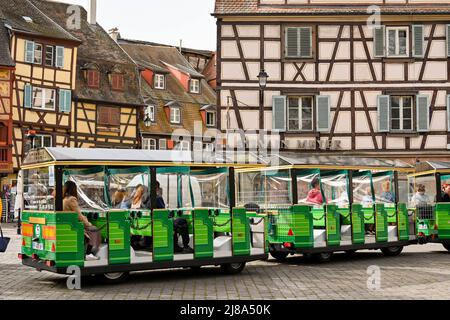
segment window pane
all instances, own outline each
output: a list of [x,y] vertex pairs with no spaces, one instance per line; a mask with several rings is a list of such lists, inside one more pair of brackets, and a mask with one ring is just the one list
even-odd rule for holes
[[388,43],[389,41],[388,47],[388,51],[389,55],[395,55],[396,53],[396,30],[389,30],[388,33]]
[[392,119],[392,129],[396,130],[400,130],[400,120],[396,119]]
[[412,130],[412,121],[409,119],[404,119],[403,124],[403,129],[406,130]]
[[54,108],[55,96],[55,90],[53,90],[45,89],[45,98],[44,105],[45,103],[44,109],[51,110],[55,109]]
[[399,54],[402,55],[406,55],[407,53],[407,48],[406,50],[407,44],[407,31],[405,30],[399,30]]
[[299,120],[289,120],[289,130],[299,130]]
[[43,136],[43,146],[46,147],[51,147],[52,145],[52,137],[50,136]]
[[42,98],[43,93],[41,88],[39,88],[33,87],[33,102],[32,104],[34,108],[41,108],[43,107]]
[[302,101],[302,130],[312,130],[312,99],[310,98],[303,98]]
[[34,62],[34,63],[39,64],[43,63],[42,62],[42,45],[37,43],[35,45]]
[[398,108],[392,108],[391,111],[391,118],[394,119],[399,119],[400,117],[400,109]]
[[46,46],[46,53],[45,64],[48,66],[53,66],[54,56],[54,47],[52,46]]

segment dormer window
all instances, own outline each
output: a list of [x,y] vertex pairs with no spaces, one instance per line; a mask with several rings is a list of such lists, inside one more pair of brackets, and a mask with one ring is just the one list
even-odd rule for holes
[[165,75],[161,74],[155,74],[154,79],[154,88],[157,89],[164,90],[165,88]]
[[170,107],[170,122],[173,124],[180,124],[181,122],[181,109],[177,107]]
[[206,126],[211,127],[215,127],[216,125],[216,112],[214,111],[206,111]]
[[111,85],[113,90],[118,91],[123,91],[124,87],[124,75],[122,74],[112,74],[111,77]]
[[144,123],[147,127],[151,125],[155,120],[155,106],[153,105],[149,105],[145,108],[144,115]]
[[97,70],[87,70],[87,83],[88,87],[93,88],[99,88],[100,86],[100,72]]
[[190,93],[194,93],[196,94],[200,93],[200,80],[198,79],[191,79],[190,82]]

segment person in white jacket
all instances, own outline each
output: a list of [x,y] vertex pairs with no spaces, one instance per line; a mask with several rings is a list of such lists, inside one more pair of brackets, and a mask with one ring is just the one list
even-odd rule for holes
[[24,201],[23,200],[23,173],[21,169],[18,174],[17,181],[17,192],[15,197],[14,210],[14,219],[16,219],[20,221],[21,214],[23,210]]

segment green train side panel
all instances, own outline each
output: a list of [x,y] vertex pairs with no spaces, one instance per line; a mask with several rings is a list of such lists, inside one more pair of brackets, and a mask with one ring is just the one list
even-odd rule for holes
[[197,209],[193,211],[194,217],[194,255],[196,259],[209,258],[213,258],[214,252],[214,248],[213,243],[214,239],[213,230],[213,226],[212,221],[209,216],[209,210],[205,209]]
[[388,224],[387,213],[384,208],[384,204],[376,204],[375,207],[376,237],[376,241],[379,242],[387,242],[388,240]]
[[325,209],[323,208],[313,208],[312,211],[313,219],[313,223],[314,227],[324,227],[326,226]]
[[292,220],[293,218],[291,209],[281,209],[275,214],[269,214],[269,243],[284,243],[286,242],[293,243],[295,239],[293,233],[290,232],[292,227]]
[[169,219],[169,212],[166,210],[154,210],[153,215],[153,261],[172,261],[174,253],[174,244],[173,227],[173,223],[172,219]]
[[353,204],[352,207],[351,219],[352,229],[352,243],[355,244],[364,244],[365,242],[365,233],[364,212],[361,204]]
[[397,222],[398,232],[398,237],[400,241],[405,241],[409,240],[409,219],[407,205],[404,203],[399,203],[397,209],[397,218],[398,224]]
[[394,205],[394,207],[386,207],[386,204],[384,208],[387,214],[388,223],[397,224],[397,216],[398,214],[396,209]]
[[108,238],[108,228],[106,227],[107,223],[106,213],[100,213],[99,216],[100,214],[99,218],[91,221],[90,222],[100,230],[101,234],[102,240],[104,240]]
[[231,217],[229,213],[224,213],[220,212],[218,216],[215,216],[210,219],[212,219],[214,228],[214,232],[222,233],[231,232]]
[[130,224],[128,220],[128,213],[119,211],[112,211],[108,213],[109,217],[108,231],[109,235],[108,241],[109,247],[109,265],[126,264],[130,264]]
[[[84,228],[81,222],[78,221],[78,215],[75,213],[50,213],[28,212],[24,211],[22,215],[22,224],[31,224],[33,229],[33,237],[23,237],[25,244],[22,248],[21,252],[29,257],[33,254],[37,254],[40,259],[54,261],[56,267],[65,267],[75,265],[80,267],[84,266]],[[47,240],[43,238],[44,226],[55,228],[55,240]],[[35,243],[42,247],[43,250],[33,249],[33,238]],[[30,218],[35,219],[40,219],[44,223],[36,223],[30,222]]]
[[232,208],[232,234],[233,256],[245,256],[250,255],[250,229],[249,222],[247,217],[245,208]]
[[340,215],[341,226],[342,225],[351,225],[351,216],[350,209],[346,208],[338,208],[337,210]]
[[152,222],[150,213],[144,213],[149,215],[144,215],[140,217],[131,217],[131,215],[129,219],[130,221],[130,229],[131,235],[140,236],[144,236],[151,237],[152,235]]
[[365,224],[375,224],[375,210],[374,206],[370,206],[372,207],[362,207],[362,210],[364,214],[364,218]]
[[313,217],[310,206],[297,205],[292,207],[292,229],[294,236],[294,243],[295,247],[300,248],[314,248],[313,223]]
[[438,227],[438,236],[440,240],[446,240],[450,239],[450,204],[446,203],[438,203],[436,206],[436,223]]
[[332,246],[339,246],[340,244],[341,237],[340,230],[340,214],[338,211],[338,207],[334,205],[327,205],[326,208],[326,229],[327,241],[327,245]]

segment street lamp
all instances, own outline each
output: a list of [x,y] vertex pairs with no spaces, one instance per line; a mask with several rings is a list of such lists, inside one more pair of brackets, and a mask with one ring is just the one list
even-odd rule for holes
[[259,81],[260,93],[260,110],[259,108],[260,113],[259,122],[259,126],[260,130],[264,130],[264,91],[267,85],[267,81],[269,77],[267,73],[266,73],[264,69],[262,69],[257,77]]

